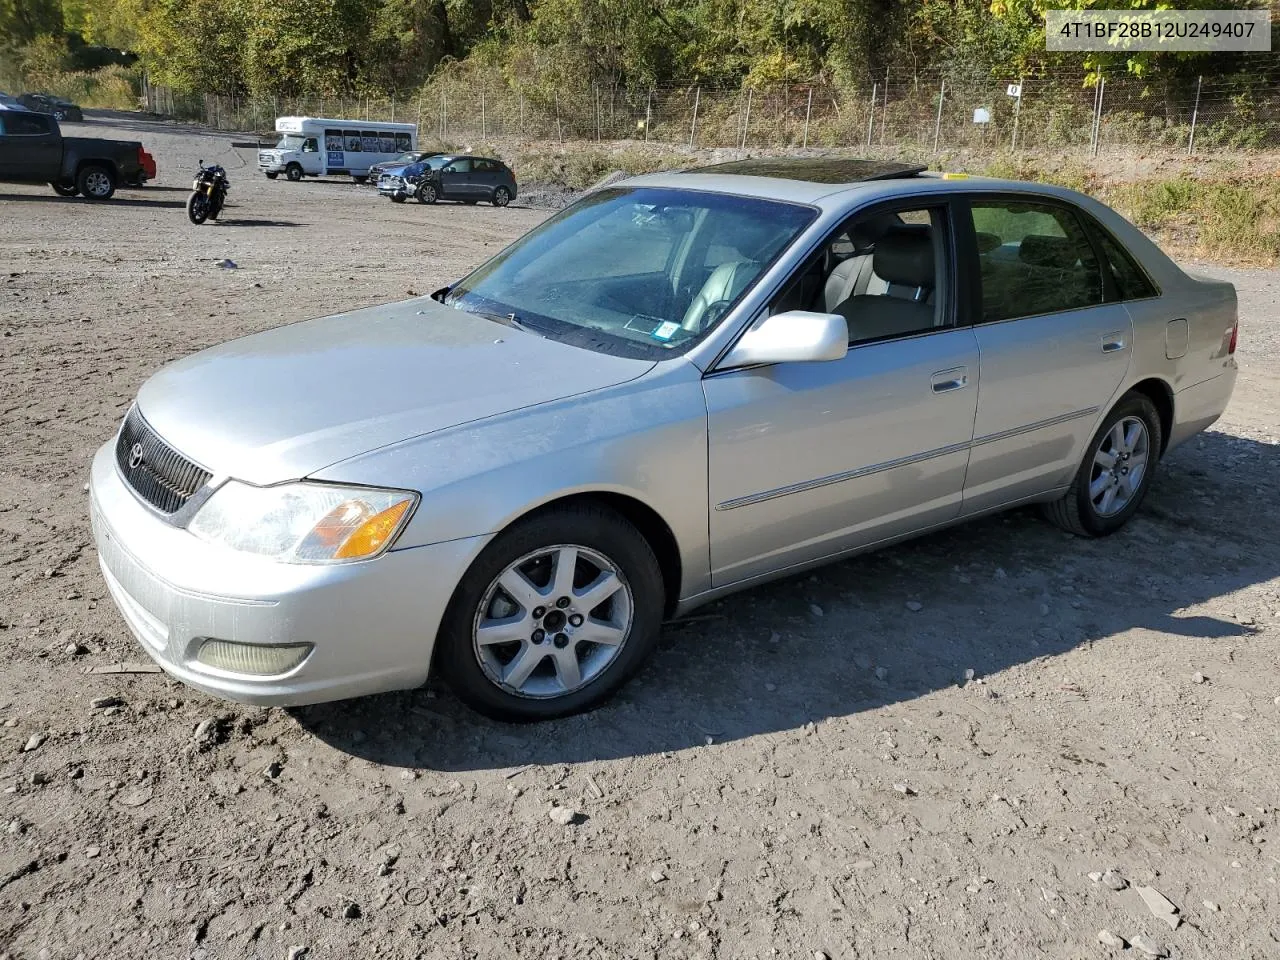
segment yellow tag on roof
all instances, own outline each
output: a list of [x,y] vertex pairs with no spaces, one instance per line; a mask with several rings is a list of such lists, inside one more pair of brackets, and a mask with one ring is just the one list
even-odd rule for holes
[[965,173],[945,172],[941,177],[945,180],[950,180],[967,179],[969,175]]

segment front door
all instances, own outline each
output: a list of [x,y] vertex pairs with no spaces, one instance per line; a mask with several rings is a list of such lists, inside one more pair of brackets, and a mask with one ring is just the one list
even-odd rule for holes
[[472,158],[458,158],[445,165],[440,172],[441,194],[443,198],[459,200],[469,199],[473,198],[472,173]]
[[1050,200],[973,196],[970,205],[982,292],[980,317],[976,317],[974,329],[981,354],[981,387],[962,513],[976,513],[1068,485],[1101,418],[1111,406],[1129,368],[1132,351],[1132,324],[1124,304],[1107,301],[1099,255],[1073,208]]
[[[774,300],[769,310],[808,309],[844,314],[852,341],[846,358],[829,362],[784,364],[708,373],[703,384],[709,415],[709,494],[712,579],[719,587],[946,522],[959,514],[978,393],[979,356],[974,330],[955,326],[956,274],[950,259],[950,219],[946,206],[922,207],[876,209],[840,227]],[[857,263],[853,257],[867,257],[867,283],[831,304],[823,299]],[[856,247],[848,238],[855,235],[865,238]]]
[[49,115],[13,110],[0,112],[0,179],[9,179],[51,182],[57,179],[61,174],[62,145],[59,137],[55,132],[55,121]]

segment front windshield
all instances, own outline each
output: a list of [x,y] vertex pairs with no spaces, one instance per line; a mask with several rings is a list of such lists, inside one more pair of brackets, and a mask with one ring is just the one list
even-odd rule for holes
[[301,150],[304,142],[304,137],[297,135],[283,135],[278,143],[276,148],[282,150]]
[[452,288],[445,302],[477,313],[511,319],[541,334],[609,352],[656,358],[686,349],[708,334],[771,263],[815,218],[814,208],[776,201],[669,188],[614,188],[593,193],[534,230]]
[[418,154],[414,153],[403,153],[394,160],[393,163],[405,164],[405,165],[413,163],[418,160]]

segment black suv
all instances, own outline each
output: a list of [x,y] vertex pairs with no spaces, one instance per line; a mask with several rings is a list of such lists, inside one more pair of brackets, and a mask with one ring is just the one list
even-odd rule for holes
[[[406,167],[401,175],[403,196],[413,196],[421,203],[434,203],[438,200],[454,200],[473,205],[483,199],[499,207],[504,207],[517,197],[517,186],[514,172],[500,160],[466,155],[455,155],[444,157],[434,157]],[[380,182],[379,191],[396,199],[396,191],[385,191]]]
[[23,106],[32,111],[51,115],[60,121],[75,122],[83,122],[83,113],[79,106],[65,99],[48,94],[32,93],[24,93],[16,99]]

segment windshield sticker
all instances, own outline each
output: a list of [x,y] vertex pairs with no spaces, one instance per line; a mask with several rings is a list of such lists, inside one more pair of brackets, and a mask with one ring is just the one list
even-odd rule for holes
[[664,321],[655,328],[651,335],[656,339],[662,341],[669,341],[680,328],[678,323],[670,321]]

